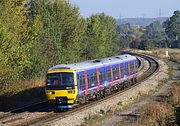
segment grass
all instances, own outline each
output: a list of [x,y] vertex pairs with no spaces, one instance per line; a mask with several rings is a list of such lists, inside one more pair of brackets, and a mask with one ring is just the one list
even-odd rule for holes
[[100,122],[104,119],[106,119],[104,118],[110,116],[114,114],[114,110],[112,109],[110,109],[106,111],[101,109],[98,113],[90,115],[89,116],[84,118],[84,122],[80,125],[78,126],[95,126],[100,125]]
[[175,111],[174,111],[177,106],[180,106],[180,82],[175,82],[171,85],[173,85],[170,89],[170,97],[168,97],[169,101],[168,99],[169,102],[163,100],[156,102],[158,101],[153,101],[149,104],[147,104],[143,110],[143,111],[140,118],[133,126],[142,126],[150,124],[156,126],[154,125],[165,126],[172,126],[177,125],[176,118],[180,118],[175,116]]
[[180,107],[180,81],[176,82],[174,82],[172,87],[170,91],[171,101],[172,106],[176,107]]
[[118,112],[123,110],[127,108],[128,106],[129,108],[129,105],[133,104],[145,99],[146,98],[148,94],[145,94],[141,92],[140,93],[139,91],[138,96],[132,97],[128,100],[126,101],[119,101],[118,103],[115,111],[117,112],[118,110]]
[[[180,49],[176,49],[164,48],[157,48],[159,49],[148,50],[150,51],[138,50],[133,50],[138,53],[142,53],[154,56],[155,57],[162,59],[174,61],[180,63]],[[169,56],[167,58],[166,55],[166,51],[168,51]]]
[[174,117],[174,110],[172,106],[166,103],[156,102],[152,101],[151,103],[146,105],[144,109],[144,112],[142,113],[140,118],[136,124],[133,125],[136,126],[141,126],[148,125],[150,124],[156,126],[154,125],[165,126],[173,126],[175,124]]

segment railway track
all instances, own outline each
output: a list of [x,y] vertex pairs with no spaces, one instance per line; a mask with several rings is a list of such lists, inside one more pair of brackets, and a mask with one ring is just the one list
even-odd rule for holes
[[[122,93],[129,89],[134,87],[140,83],[140,82],[144,81],[150,77],[150,76],[158,71],[159,67],[159,65],[157,61],[151,57],[145,55],[135,54],[130,54],[143,58],[149,62],[150,66],[148,70],[141,76],[137,78],[137,83],[121,91],[112,93],[112,94],[106,97],[95,102],[89,102],[88,104],[80,106],[78,108],[67,111],[62,112],[58,113],[53,112],[53,110],[49,105],[47,101],[45,101],[39,104],[37,104],[23,108],[12,111],[3,116],[3,118],[0,114],[0,122],[5,125],[28,125],[43,124],[43,123],[59,118],[57,119],[65,118],[65,117],[70,115],[70,114],[78,112],[90,107],[95,106],[106,100],[111,98],[118,94]],[[26,115],[26,112],[34,112],[38,110],[38,111],[42,111],[41,114],[37,113],[36,116],[35,116],[28,118],[26,116],[31,116],[28,114]],[[44,114],[43,112],[44,110]]]
[[0,126],[4,124],[5,125],[11,125],[13,123],[14,126],[14,121],[16,125],[16,122],[23,119],[25,117],[23,116],[27,114],[25,113],[31,113],[39,111],[39,112],[42,111],[51,111],[54,109],[52,108],[51,108],[48,102],[49,101],[41,101],[43,102],[36,103],[32,105],[27,106],[20,108],[15,109],[0,115]]
[[32,104],[34,105],[24,106],[24,107],[11,110],[9,110],[9,111],[5,113],[0,115],[0,120],[2,120],[2,119],[7,117],[10,116],[14,115],[18,113],[22,113],[27,111],[32,112],[30,111],[34,111],[39,108],[43,106],[47,106],[48,102],[47,100],[45,101],[43,101],[38,103]]

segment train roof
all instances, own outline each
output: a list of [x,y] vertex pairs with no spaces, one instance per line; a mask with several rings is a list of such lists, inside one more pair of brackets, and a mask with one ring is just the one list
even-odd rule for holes
[[80,71],[86,69],[97,67],[98,67],[111,64],[126,62],[133,60],[136,60],[136,57],[128,54],[124,54],[126,55],[122,55],[110,57],[101,59],[90,60],[76,63],[70,64],[60,64],[52,67],[48,70],[66,69],[71,69],[76,71]]

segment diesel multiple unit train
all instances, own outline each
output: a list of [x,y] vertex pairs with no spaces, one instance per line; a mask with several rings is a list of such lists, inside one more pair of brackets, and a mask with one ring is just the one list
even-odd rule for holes
[[137,74],[137,70],[138,62],[135,56],[129,55],[130,54],[127,54],[123,55],[94,60],[90,60],[82,62],[70,64],[63,64],[57,65],[49,69],[47,74],[46,87],[46,93],[48,100],[55,108],[60,109],[72,108],[80,104],[83,104],[90,100],[94,99],[98,99],[102,97],[104,97],[108,95],[113,91],[115,91],[123,89],[128,86],[133,84],[136,80]]

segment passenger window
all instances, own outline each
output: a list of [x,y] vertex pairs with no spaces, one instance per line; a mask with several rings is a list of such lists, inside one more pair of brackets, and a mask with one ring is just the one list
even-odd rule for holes
[[119,70],[116,66],[116,68],[113,68],[113,79],[115,80],[119,79]]
[[107,77],[108,81],[111,81],[111,72],[110,68],[107,72]]
[[85,85],[85,80],[84,76],[80,76],[80,85]]

